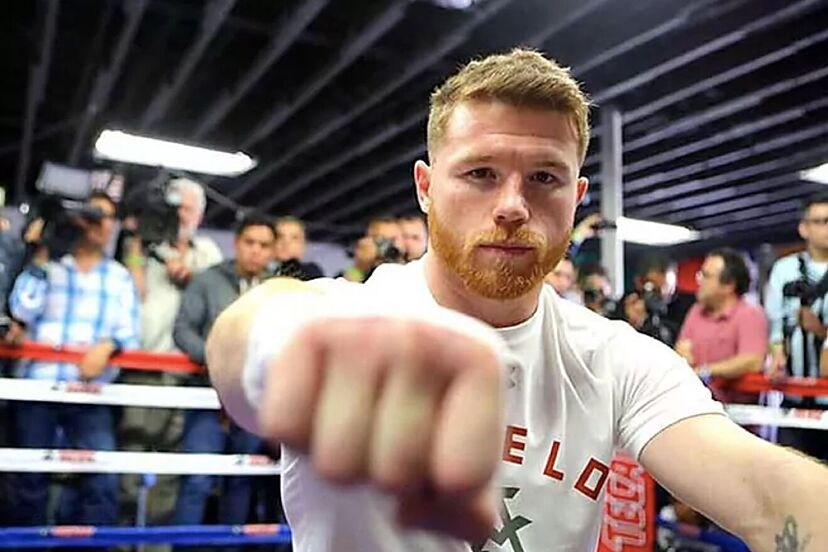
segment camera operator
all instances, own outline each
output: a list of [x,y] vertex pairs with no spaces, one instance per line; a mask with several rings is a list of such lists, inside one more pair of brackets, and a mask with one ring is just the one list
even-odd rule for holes
[[[135,279],[141,298],[141,348],[153,352],[177,352],[173,338],[173,327],[184,287],[195,274],[222,261],[222,254],[212,238],[196,235],[207,203],[203,187],[193,180],[178,178],[170,181],[158,198],[170,202],[170,198],[176,198],[178,224],[177,241],[147,244],[151,251],[145,251],[139,228],[126,242],[124,262]],[[183,429],[183,414],[179,411],[154,408],[124,407],[119,429],[121,447],[128,451],[173,451],[178,449]],[[175,506],[177,488],[177,476],[159,475],[148,496],[147,507],[148,523],[153,524],[167,523],[171,517]],[[135,507],[141,484],[141,476],[129,474],[121,478],[122,522],[134,525]],[[182,375],[159,371],[130,371],[122,375],[121,381],[125,383],[147,385],[178,385],[182,383]],[[174,204],[169,209],[171,217],[175,218],[176,209]]]
[[406,262],[402,230],[397,219],[386,217],[372,219],[367,228],[366,235],[358,240],[354,248],[354,264],[338,276],[354,282],[364,282],[378,265],[389,263],[400,264]]
[[273,272],[280,276],[292,277],[305,281],[323,277],[322,269],[316,263],[303,261],[306,251],[306,234],[304,222],[297,218],[288,216],[277,219],[274,226],[276,234],[275,255],[275,266]]
[[652,255],[644,258],[640,264],[634,280],[635,289],[622,299],[620,316],[637,330],[670,346],[674,346],[680,329],[689,310],[695,302],[694,295],[676,290],[676,270],[674,264],[668,259],[659,255]]
[[[137,348],[139,331],[138,299],[132,278],[122,265],[106,257],[104,250],[114,231],[116,207],[113,200],[98,191],[90,196],[81,215],[72,220],[80,234],[67,255],[39,266],[30,264],[16,279],[9,303],[18,331],[24,330],[35,341],[57,345],[89,346],[88,351],[79,364],[33,361],[20,363],[16,376],[28,379],[106,383],[116,378],[117,369],[108,365],[109,358],[122,349]],[[55,447],[58,428],[62,429],[67,448],[86,450],[115,450],[114,414],[109,406],[37,403],[19,403],[16,407],[16,442],[21,447],[50,449]],[[117,523],[118,477],[113,474],[90,474],[81,476],[79,492],[63,502],[68,511],[77,512],[77,518],[57,522],[96,525],[112,525]],[[49,474],[17,474],[15,511],[20,525],[46,525]],[[7,334],[7,343],[19,343],[21,334]],[[65,502],[77,502],[73,507]]]
[[[780,258],[773,266],[766,291],[765,309],[770,323],[771,373],[774,377],[789,375],[804,377],[820,377],[819,356],[826,338],[826,321],[828,317],[828,270],[828,194],[820,193],[807,199],[802,210],[798,230],[806,245],[804,252]],[[779,443],[791,446],[818,458],[828,461],[828,445],[822,434],[816,430],[789,428],[779,428]],[[791,406],[828,408],[828,398],[807,399],[797,396],[785,396],[785,402]]]
[[600,264],[594,263],[586,263],[579,269],[578,276],[578,284],[580,289],[582,304],[589,309],[603,316],[608,317],[612,316],[617,309],[617,304],[612,298],[612,286],[606,271]]

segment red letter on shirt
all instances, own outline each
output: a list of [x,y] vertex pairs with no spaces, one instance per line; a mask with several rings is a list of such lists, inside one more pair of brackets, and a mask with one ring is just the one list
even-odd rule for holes
[[516,436],[526,437],[528,432],[526,428],[515,426],[507,426],[502,459],[505,461],[520,465],[523,463],[523,457],[512,453],[513,450],[521,451],[525,450],[526,445],[525,441],[520,441],[516,440]]
[[549,456],[545,467],[544,474],[559,481],[563,481],[565,474],[561,471],[555,469],[555,464],[558,456],[561,442],[556,440],[553,441]]
[[[591,459],[580,475],[575,487],[575,489],[593,500],[597,500],[609,474],[610,468],[604,464],[592,458]],[[593,489],[587,488],[587,483],[596,470],[600,475],[598,480]]]

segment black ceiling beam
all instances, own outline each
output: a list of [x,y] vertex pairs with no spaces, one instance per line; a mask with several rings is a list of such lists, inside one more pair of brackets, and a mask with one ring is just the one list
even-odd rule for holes
[[[737,140],[771,128],[805,118],[811,112],[828,107],[828,97],[822,97],[816,100],[761,118],[737,125],[697,141],[684,143],[672,149],[665,150],[645,157],[639,161],[627,163],[623,166],[623,174],[627,176],[648,169],[652,169],[663,163],[668,163],[682,157]],[[632,179],[624,183],[625,191],[634,191],[640,179]],[[670,133],[673,125],[669,124],[661,129],[654,131],[654,135]],[[590,176],[591,184],[598,185],[601,181],[601,175],[597,173]],[[624,149],[624,155],[641,148],[632,146]]]
[[[757,107],[770,98],[824,79],[828,76],[828,65],[807,73],[795,76],[710,107],[698,112],[676,119],[657,129],[651,129],[639,137],[624,142],[624,154],[629,153],[687,132],[695,130],[702,126],[734,115],[745,110]],[[596,165],[600,160],[599,154],[593,154],[586,158],[584,167]]]
[[261,121],[241,142],[241,148],[249,148],[272,134],[297,111],[306,105],[336,77],[344,70],[349,67],[376,42],[402,20],[410,0],[393,0],[379,12],[357,33],[347,40],[326,65],[298,90],[290,101],[278,103],[269,113],[265,114]]
[[691,195],[645,207],[627,211],[631,216],[639,218],[655,218],[661,220],[674,220],[671,216],[676,215],[683,217],[686,212],[688,217],[696,216],[697,213],[706,213],[710,207],[729,203],[730,200],[765,191],[787,186],[799,180],[798,175],[786,173],[757,180],[753,179],[740,184],[732,184],[725,187],[718,187],[710,191]]
[[125,0],[122,5],[126,18],[115,46],[113,55],[107,68],[99,72],[95,80],[80,123],[77,130],[71,152],[68,159],[71,165],[77,164],[88,132],[95,118],[107,107],[112,90],[117,82],[124,65],[129,50],[148,4],[150,0]]
[[592,96],[593,101],[598,104],[604,104],[653,81],[675,70],[746,39],[750,35],[766,31],[776,26],[801,16],[820,6],[825,0],[801,0],[782,9],[776,10],[772,13],[760,18],[704,44],[659,64],[633,77],[618,83]]
[[[303,152],[331,135],[379,103],[408,82],[428,69],[466,41],[471,32],[508,5],[513,0],[493,0],[473,10],[468,20],[441,40],[436,46],[432,46],[426,51],[414,56],[415,61],[404,69],[397,77],[393,78],[347,112],[331,118],[303,139],[279,154],[276,158],[259,168],[232,191],[231,195],[237,198],[241,197],[274,172],[280,169]],[[278,201],[282,201],[300,189],[293,180],[282,185],[273,196]],[[386,136],[389,129],[385,128],[365,141],[374,143],[377,136]],[[349,151],[364,153],[364,148],[360,145]],[[406,128],[393,124],[390,128],[402,132]],[[218,212],[217,208],[213,213],[208,213],[206,218],[210,218]],[[422,111],[420,120],[425,118],[427,111]],[[414,120],[411,126],[420,122]],[[390,139],[394,134],[385,139]]]
[[56,33],[56,29],[59,6],[58,0],[41,0],[39,6],[43,11],[43,31],[41,35],[40,48],[30,69],[26,97],[26,102],[14,192],[14,199],[20,202],[25,195],[25,186],[29,171],[31,149],[38,109],[44,98],[49,75],[54,40]]
[[[391,155],[364,171],[356,171],[351,178],[343,179],[336,188],[314,197],[312,201],[302,202],[302,207],[295,212],[296,216],[304,216],[329,204],[342,195],[341,189],[350,192],[357,190],[367,182],[381,176],[393,168],[408,164],[425,153],[425,147],[419,143],[395,155]],[[327,216],[316,220],[330,221],[337,217]],[[340,210],[347,210],[349,205]],[[268,207],[272,206],[268,201]]]
[[[702,6],[691,5],[681,14],[677,18],[684,22],[690,20],[692,14],[701,12]],[[566,23],[571,24],[589,12],[582,8],[573,13],[572,17],[566,18]],[[634,41],[637,45],[641,44],[639,36],[628,39],[626,42]],[[580,65],[576,63],[573,73],[577,75],[581,73]],[[590,68],[594,67],[592,60],[587,60],[584,64]],[[600,56],[606,62],[612,59],[605,54],[601,54]],[[617,56],[626,51],[624,48],[617,48]],[[559,25],[554,27],[557,33],[565,27]],[[545,32],[545,39],[548,40],[552,35]],[[594,8],[599,4],[595,3],[586,6]],[[651,39],[656,37],[649,33],[645,33]],[[424,111],[423,117],[427,116],[427,111]],[[706,1],[703,6],[710,5]],[[806,0],[809,2],[812,0]]]
[[752,222],[758,228],[762,220],[768,217],[773,216],[781,212],[795,212],[801,209],[801,199],[794,199],[773,204],[766,205],[743,210],[743,211],[710,217],[705,218],[703,222],[694,226],[704,234],[708,232],[716,232],[730,228],[740,223]]
[[[573,24],[605,2],[605,0],[595,0],[582,6],[559,20],[553,25],[534,37],[534,41],[547,41],[567,27]],[[419,121],[414,119],[409,120],[410,126],[404,126],[400,125],[393,128],[384,128],[373,136],[381,135],[386,137],[385,141],[379,142],[370,138],[369,140],[377,146],[392,138],[412,126],[425,120],[428,114],[428,110],[424,108]],[[252,177],[235,191],[243,194],[264,178],[264,172]],[[273,205],[287,198],[289,194],[281,192],[274,196]],[[281,166],[281,157],[277,162],[270,165],[266,175]],[[293,194],[301,188],[295,188],[289,182],[287,186]],[[395,88],[413,77],[413,75],[400,82],[394,81]],[[319,142],[325,135],[319,135],[313,143]],[[457,46],[448,47],[448,42],[445,46],[447,51]],[[432,53],[430,56],[438,59],[443,56],[437,56]],[[497,8],[503,7],[498,4],[493,6]],[[423,70],[428,66],[424,63]],[[354,149],[360,148],[359,144]],[[331,170],[339,168],[335,166]],[[421,72],[418,67],[417,72]]]
[[799,219],[801,206],[786,206],[782,208],[777,208],[771,205],[765,213],[752,219],[725,224],[720,225],[714,228],[708,229],[702,232],[702,239],[712,239],[718,237],[725,237],[740,232],[748,231],[756,233],[761,231],[766,228],[783,225],[791,225],[795,227]]
[[178,93],[187,81],[221,27],[234,7],[236,0],[211,0],[204,6],[198,34],[173,74],[171,81],[164,84],[148,104],[140,119],[139,127],[142,131],[156,124],[166,113]]
[[690,177],[694,175],[723,167],[762,154],[769,154],[775,151],[828,134],[828,122],[819,124],[777,136],[750,146],[669,170],[657,172],[653,174],[625,181],[622,185],[625,194],[633,193],[656,186],[663,186],[670,182]]
[[658,221],[675,224],[684,223],[695,226],[699,222],[708,218],[736,212],[757,206],[780,202],[796,198],[800,200],[805,196],[809,195],[821,185],[816,184],[810,185],[806,182],[801,183],[796,176],[788,176],[786,183],[779,186],[771,191],[751,192],[747,186],[743,187],[741,197],[734,199],[704,206],[699,208],[676,212],[666,216],[659,217]]
[[298,3],[298,7],[286,17],[279,21],[268,44],[258,55],[247,71],[231,89],[220,96],[205,112],[201,118],[196,124],[191,139],[199,140],[216,127],[242,98],[261,78],[268,70],[296,40],[324,7],[328,4],[329,0],[305,0]]
[[[385,141],[385,136],[377,133],[372,140],[359,142],[359,148],[348,149],[320,164],[310,167],[306,171],[302,172],[300,177],[286,185],[279,185],[273,194],[269,194],[266,201],[260,208],[264,210],[270,209],[284,197],[300,189],[319,178],[329,173],[335,168],[341,166],[351,160],[375,148],[376,142]],[[326,203],[324,195],[320,196],[314,196],[314,200],[303,204],[298,211],[292,213],[299,218],[318,205]],[[412,126],[411,120],[415,122],[420,121],[420,114],[416,113],[399,122],[399,126],[408,127]],[[395,126],[386,127],[386,132],[393,132],[397,130]],[[423,150],[422,146],[418,146],[417,151],[414,156],[419,155]],[[344,188],[347,182],[338,183],[337,188]],[[288,185],[290,189],[285,192]]]
[[707,177],[696,179],[667,187],[663,187],[629,197],[624,198],[625,209],[630,210],[641,206],[658,204],[685,194],[697,193],[703,190],[712,189],[750,178],[754,178],[766,174],[783,171],[795,171],[828,155],[828,144],[824,144],[783,158],[766,161],[743,168]]

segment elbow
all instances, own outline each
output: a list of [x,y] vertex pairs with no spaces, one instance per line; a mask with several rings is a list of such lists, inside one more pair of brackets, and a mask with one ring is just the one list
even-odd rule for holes
[[758,355],[749,359],[746,368],[746,374],[759,374],[764,371],[765,363],[765,356],[764,354],[760,356]]

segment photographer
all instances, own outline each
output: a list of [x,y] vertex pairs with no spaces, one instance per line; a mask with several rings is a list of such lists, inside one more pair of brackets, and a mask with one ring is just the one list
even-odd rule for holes
[[587,308],[605,317],[611,317],[617,308],[616,302],[611,298],[612,290],[611,283],[604,267],[596,263],[586,263],[578,270],[578,285],[580,289],[582,304]]
[[380,217],[371,220],[367,228],[366,235],[358,240],[354,249],[354,265],[343,272],[338,276],[354,282],[363,282],[368,279],[378,265],[389,263],[396,264],[402,264],[406,262],[402,230],[400,224],[396,219],[387,217]]
[[677,291],[676,286],[676,268],[670,260],[657,254],[643,258],[634,280],[635,290],[624,297],[621,303],[620,317],[632,325],[635,329],[660,341],[669,346],[674,346],[679,331],[689,310],[695,302],[693,295]]
[[[18,366],[17,376],[21,378],[56,381],[111,382],[117,374],[117,369],[107,364],[111,356],[124,349],[137,348],[139,329],[138,302],[135,288],[129,273],[118,263],[105,257],[104,249],[113,234],[116,206],[108,196],[100,192],[91,194],[81,214],[72,220],[79,233],[68,254],[39,266],[30,264],[16,279],[9,303],[11,313],[16,321],[14,330],[7,335],[7,344],[21,343],[23,329],[34,341],[50,344],[88,346],[88,351],[78,365],[52,362],[23,362]],[[16,442],[20,447],[54,449],[59,428],[63,430],[66,447],[84,450],[115,450],[113,411],[109,406],[38,403],[19,403],[16,408]],[[61,510],[77,512],[78,518],[58,522],[97,525],[117,524],[117,476],[113,474],[90,474],[81,476],[79,493],[70,493],[69,501],[77,501],[74,507],[62,503]],[[46,525],[49,474],[32,473],[17,475],[15,514],[20,525]]]
[[[783,257],[775,263],[771,272],[766,293],[765,307],[770,326],[771,362],[771,374],[776,377],[787,375],[816,378],[820,376],[819,359],[826,337],[826,321],[828,317],[828,271],[828,194],[820,193],[809,198],[804,204],[798,230],[806,245],[804,252]],[[828,445],[822,434],[815,430],[779,428],[779,443],[791,446],[823,460],[828,459]],[[808,399],[790,395],[785,397],[786,403],[794,406],[828,408],[828,398]]]
[[[164,188],[140,189],[139,210],[129,204],[130,211],[138,210],[135,232],[126,240],[124,262],[134,278],[141,297],[141,348],[153,352],[177,352],[173,337],[173,328],[184,288],[195,274],[222,261],[221,251],[211,238],[196,235],[207,203],[202,185],[192,180],[179,178],[170,181]],[[173,451],[178,448],[183,430],[183,414],[179,411],[153,408],[125,407],[119,429],[121,447],[128,451]],[[148,524],[167,523],[172,516],[177,494],[177,476],[159,475],[155,484],[150,490],[147,503]],[[159,371],[131,371],[122,375],[122,383],[146,385],[178,385],[182,383],[182,375]],[[123,523],[134,524],[135,508],[141,483],[140,475],[123,475],[121,482]],[[142,233],[153,227],[172,226],[172,237],[155,244],[165,232],[147,241]],[[140,209],[147,209],[150,215],[143,213]]]

